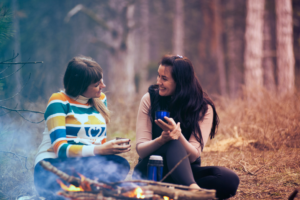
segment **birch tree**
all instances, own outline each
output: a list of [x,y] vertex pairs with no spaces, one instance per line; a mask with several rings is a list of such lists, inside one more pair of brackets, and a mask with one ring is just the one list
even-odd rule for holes
[[174,24],[174,28],[173,32],[174,36],[173,37],[173,52],[176,56],[176,54],[180,55],[184,55],[184,4],[183,0],[175,0],[175,7]]
[[246,29],[245,36],[245,42],[246,44],[244,56],[245,78],[245,84],[247,88],[258,87],[263,87],[263,72],[262,68],[263,38],[263,16],[265,1],[263,0],[248,0],[247,3]]
[[220,17],[220,1],[218,0],[214,0],[210,3],[212,3],[213,19],[214,20],[213,27],[213,41],[212,50],[215,58],[219,76],[219,84],[221,95],[225,96],[227,93],[226,76],[225,71],[224,58],[222,40],[222,25]]
[[273,17],[272,6],[273,0],[272,2],[267,0],[266,2],[266,6],[264,15],[263,36],[263,56],[264,54],[263,61],[263,67],[264,81],[264,85],[266,89],[272,92],[276,92],[275,73],[275,61],[274,63],[275,52],[276,52],[273,44],[275,43],[275,33],[274,35],[275,29],[275,21]]
[[278,79],[278,90],[281,95],[290,94],[294,91],[295,83],[295,74],[294,70],[295,60],[293,50],[293,38],[292,15],[292,9],[291,0],[276,0],[276,23],[277,45],[277,61],[278,75],[277,73]]
[[237,98],[239,94],[240,90],[240,86],[242,85],[243,81],[243,74],[242,70],[243,66],[244,38],[244,33],[245,31],[243,26],[244,22],[244,18],[243,14],[245,9],[245,4],[244,0],[228,0],[225,2],[226,16],[227,16],[225,22],[226,40],[227,52],[226,50],[227,55],[228,75],[228,86],[229,94],[230,98]]

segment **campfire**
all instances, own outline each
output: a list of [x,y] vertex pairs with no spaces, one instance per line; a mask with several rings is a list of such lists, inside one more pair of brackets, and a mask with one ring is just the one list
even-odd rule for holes
[[[106,183],[100,182],[87,178],[80,174],[78,174],[80,178],[75,177],[67,174],[59,170],[46,161],[41,161],[40,164],[47,170],[57,175],[60,179],[57,180],[58,184],[60,184],[62,191],[58,192],[58,194],[67,198],[74,200],[121,200],[125,199],[132,200],[142,199],[149,200],[190,200],[215,199],[215,190],[210,190],[202,189],[198,191],[188,191],[189,187],[180,185],[166,183],[153,181],[143,180],[138,180],[124,181],[112,183]],[[68,182],[68,186],[64,184],[63,181]],[[61,179],[64,181],[59,180]]]

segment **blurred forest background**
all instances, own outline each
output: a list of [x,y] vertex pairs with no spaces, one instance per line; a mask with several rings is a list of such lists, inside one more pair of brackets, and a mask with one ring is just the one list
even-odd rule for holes
[[[262,139],[265,144],[255,142],[254,147],[262,147],[258,150],[278,150],[282,147],[299,148],[299,133],[300,107],[299,103],[300,75],[300,0],[146,0],[53,0],[49,1],[29,0],[0,0],[0,199],[13,199],[22,195],[34,195],[33,180],[33,161],[37,148],[41,141],[44,122],[35,124],[27,121],[39,122],[43,119],[43,115],[21,110],[44,111],[49,97],[53,93],[63,89],[62,78],[68,62],[72,57],[80,55],[90,56],[97,61],[104,70],[104,81],[108,87],[104,91],[108,97],[108,104],[113,113],[112,120],[109,130],[110,137],[124,136],[134,140],[136,114],[141,96],[146,93],[149,85],[156,82],[158,63],[162,56],[169,53],[187,56],[193,63],[197,75],[205,91],[215,100],[220,114],[219,141],[232,137],[247,139]],[[241,173],[245,169],[233,164],[228,167]],[[292,185],[300,186],[300,180],[298,175]],[[5,64],[5,62],[30,62],[23,64]],[[299,164],[299,157],[293,157],[293,163]],[[237,197],[245,198],[245,191]],[[33,65],[33,61],[44,61]],[[132,166],[137,160],[131,160]],[[279,192],[279,196],[288,194]],[[260,165],[255,161],[253,166]],[[212,162],[207,164],[221,164]]]

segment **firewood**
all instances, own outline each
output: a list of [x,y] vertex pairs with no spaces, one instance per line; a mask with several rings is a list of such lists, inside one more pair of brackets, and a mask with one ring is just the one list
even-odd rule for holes
[[69,198],[73,200],[106,200],[106,198],[101,194],[103,193],[81,192],[75,192],[65,191],[61,191],[57,193],[57,194],[67,198]]
[[157,194],[163,196],[167,196],[171,199],[178,200],[197,200],[214,199],[215,197],[215,190],[197,191],[189,191],[185,190],[173,189],[165,187],[150,185],[148,186],[146,186],[140,187],[144,190],[150,190],[154,192],[154,194]]
[[[124,181],[121,181],[113,183],[111,184],[114,185],[118,185],[124,183],[138,183],[150,185],[154,185],[170,187],[176,188],[177,189],[188,190],[191,188],[188,186],[175,184],[164,182],[158,182],[150,180],[128,180]],[[201,191],[206,191],[210,192],[211,191],[215,191],[213,190],[205,189],[201,188],[201,189],[198,190]]]
[[65,181],[77,187],[81,186],[85,191],[91,191],[91,185],[94,188],[99,190],[101,188],[114,189],[113,187],[109,185],[104,183],[100,183],[96,181],[90,179],[86,177],[82,180],[79,178],[72,176],[69,175],[61,171],[55,167],[49,162],[45,161],[40,161],[40,164],[44,169],[49,171],[55,174],[60,178]]

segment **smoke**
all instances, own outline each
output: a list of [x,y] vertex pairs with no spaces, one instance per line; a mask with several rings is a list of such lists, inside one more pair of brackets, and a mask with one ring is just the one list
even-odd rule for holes
[[[39,124],[34,124],[27,121],[22,118],[16,113],[13,112],[6,114],[1,110],[0,123],[0,199],[12,198],[14,199],[21,195],[35,195],[36,193],[33,184],[33,178],[34,160],[37,148],[41,140],[43,123]],[[30,113],[22,113],[26,119],[34,121],[40,121],[44,116]],[[37,104],[36,108],[40,107]]]

